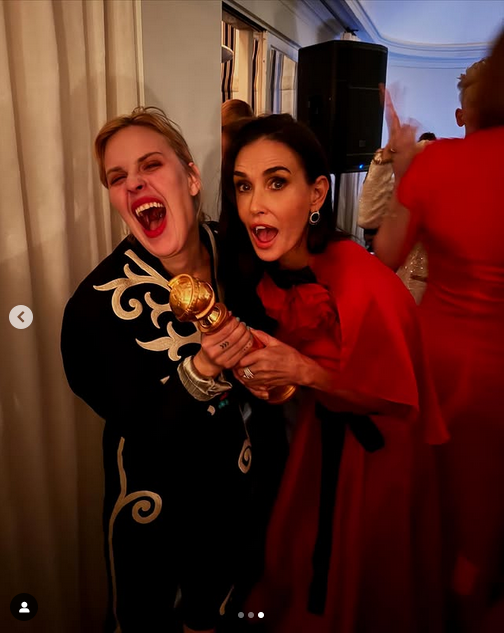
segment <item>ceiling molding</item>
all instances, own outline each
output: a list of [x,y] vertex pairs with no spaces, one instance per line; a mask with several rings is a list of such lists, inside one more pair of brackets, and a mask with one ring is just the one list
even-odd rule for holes
[[[326,8],[324,0],[266,0],[269,2],[274,2],[278,5],[282,5],[310,28],[316,27],[320,32],[324,32],[324,37],[336,39],[344,29],[341,22],[334,13]],[[261,28],[272,33],[277,37],[283,40],[296,49],[309,45],[301,42],[299,37],[295,40],[290,37],[284,31],[279,23],[273,24],[266,22],[250,10],[249,5],[245,0],[224,0],[223,7],[227,6],[232,10],[242,15]]]
[[277,0],[294,14],[299,19],[309,26],[316,24],[318,29],[325,30],[328,34],[334,38],[338,36],[343,32],[344,28],[336,16],[326,8],[322,0],[300,0],[296,2],[292,0]]
[[366,30],[363,23],[358,18],[345,1],[339,0],[320,0],[321,4],[331,13],[333,17],[340,21],[344,27],[353,30],[358,31],[357,36],[360,40],[365,42],[374,43],[374,40]]
[[[480,55],[464,57],[460,55],[453,58],[425,57],[413,56],[391,52],[389,47],[388,59],[391,66],[413,67],[422,68],[466,68],[486,55],[483,53]],[[384,45],[388,47],[386,43]]]
[[367,13],[358,0],[322,0],[327,8],[347,26],[357,30],[359,39],[385,46],[389,52],[390,63],[400,66],[443,68],[459,68],[467,66],[488,54],[488,43],[484,42],[452,45],[430,44],[402,41],[385,37],[380,33]]

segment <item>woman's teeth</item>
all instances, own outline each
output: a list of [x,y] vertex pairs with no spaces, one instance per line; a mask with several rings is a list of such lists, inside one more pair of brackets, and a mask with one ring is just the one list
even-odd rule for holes
[[166,209],[163,204],[153,201],[144,204],[135,209],[135,214],[139,223],[147,230],[155,230],[160,226],[166,215]]
[[263,242],[267,242],[273,239],[278,233],[278,229],[268,226],[261,225],[254,227],[253,231],[258,241]]
[[160,203],[156,202],[150,202],[143,205],[142,205],[135,209],[136,216],[140,218],[140,217],[143,213],[149,209],[154,208],[165,208],[163,207],[165,206]]

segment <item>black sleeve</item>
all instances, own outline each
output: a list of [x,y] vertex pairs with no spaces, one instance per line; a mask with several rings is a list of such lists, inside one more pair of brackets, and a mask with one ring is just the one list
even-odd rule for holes
[[166,359],[166,382],[153,378],[148,366],[142,366],[121,339],[119,332],[120,324],[107,324],[107,318],[94,307],[87,309],[85,299],[73,297],[67,304],[63,319],[61,339],[61,350],[64,367],[69,384],[74,393],[85,401],[98,415],[112,424],[122,437],[133,437],[137,434],[164,435],[170,425],[181,425],[183,421],[200,418],[207,410],[212,401],[201,402],[193,398],[181,383],[177,371],[178,363]]

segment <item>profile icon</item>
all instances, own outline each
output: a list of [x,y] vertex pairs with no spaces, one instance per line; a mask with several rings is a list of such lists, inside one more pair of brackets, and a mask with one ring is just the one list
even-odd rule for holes
[[26,593],[22,593],[15,596],[11,601],[10,608],[11,613],[14,618],[21,621],[25,621],[33,619],[36,615],[38,611],[38,602],[33,595]]

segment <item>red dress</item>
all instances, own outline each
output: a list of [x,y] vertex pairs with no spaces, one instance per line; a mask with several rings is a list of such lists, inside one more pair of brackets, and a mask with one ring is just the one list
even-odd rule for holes
[[372,453],[366,451],[347,426],[345,433],[332,520],[332,548],[328,564],[326,604],[322,614],[309,613],[308,603],[313,570],[312,557],[317,536],[322,461],[321,426],[315,414],[316,400],[333,410],[341,409],[341,403],[327,393],[309,391],[299,416],[286,469],[269,528],[264,576],[250,597],[246,611],[263,611],[267,630],[276,633],[435,633],[440,630],[440,603],[437,499],[431,445],[445,441],[447,436],[425,365],[415,303],[398,277],[351,240],[332,243],[323,254],[312,256],[309,265],[318,283],[295,286],[289,290],[279,289],[267,275],[257,288],[267,312],[279,321],[278,338],[289,343],[334,373],[334,386],[405,405],[404,417],[377,415],[370,417],[384,438],[385,447]]
[[449,576],[447,580],[455,598],[458,624],[465,631],[479,630],[479,623],[498,595],[503,596],[504,572],[504,181],[502,164],[504,152],[504,127],[475,132],[464,139],[445,139],[431,144],[417,157],[398,188],[399,201],[411,211],[410,231],[404,252],[420,235],[429,257],[429,277],[427,290],[419,309],[426,347],[440,403],[452,440],[439,449],[440,480],[446,535],[444,546]]

